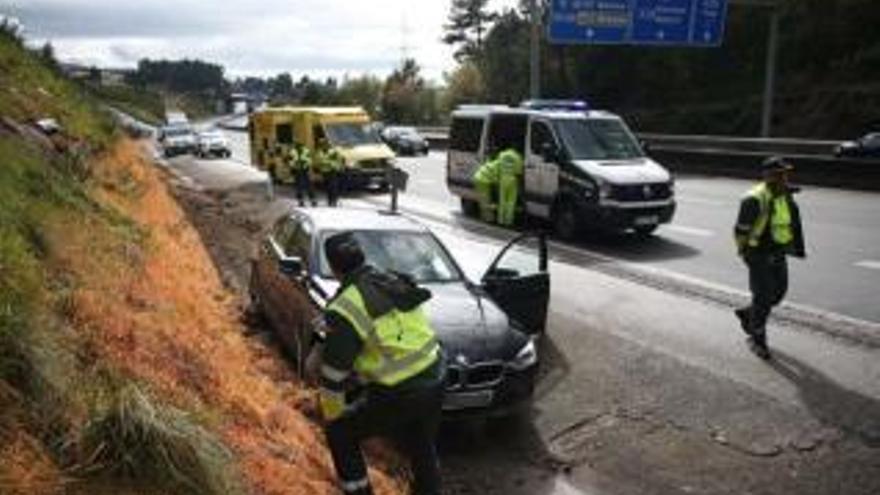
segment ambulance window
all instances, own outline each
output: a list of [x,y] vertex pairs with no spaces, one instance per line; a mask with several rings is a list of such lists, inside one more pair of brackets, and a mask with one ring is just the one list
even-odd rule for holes
[[276,138],[278,143],[283,144],[293,144],[293,126],[290,124],[277,124],[276,127]]
[[482,134],[484,120],[476,118],[468,119],[454,119],[450,133],[450,149],[458,151],[463,151],[477,153],[479,150]]
[[544,146],[549,143],[552,146],[556,146],[554,137],[550,128],[547,123],[541,122],[533,122],[531,130],[531,141],[530,146],[532,154],[537,155],[543,154]]

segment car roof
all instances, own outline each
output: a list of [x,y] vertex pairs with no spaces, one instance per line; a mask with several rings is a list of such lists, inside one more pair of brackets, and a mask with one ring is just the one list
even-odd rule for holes
[[319,207],[320,208],[298,209],[292,215],[305,217],[311,220],[317,230],[324,230],[343,231],[347,230],[360,231],[368,230],[375,231],[430,232],[425,226],[414,220],[403,215],[389,213],[367,208],[341,208]]
[[466,105],[453,112],[452,118],[485,118],[492,115],[521,115],[536,116],[554,119],[569,119],[573,120],[584,119],[619,119],[619,115],[603,110],[575,111],[555,110],[538,110],[492,105],[479,106],[477,105],[470,106]]

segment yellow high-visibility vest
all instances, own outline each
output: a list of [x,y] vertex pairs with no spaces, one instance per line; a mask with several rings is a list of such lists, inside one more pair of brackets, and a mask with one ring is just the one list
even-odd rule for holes
[[760,206],[760,214],[755,221],[747,238],[747,243],[749,247],[755,248],[759,246],[761,238],[769,227],[773,241],[777,244],[784,246],[790,244],[794,239],[794,232],[792,226],[792,217],[787,197],[783,196],[774,197],[766,183],[760,183],[749,192],[748,196],[756,199]]

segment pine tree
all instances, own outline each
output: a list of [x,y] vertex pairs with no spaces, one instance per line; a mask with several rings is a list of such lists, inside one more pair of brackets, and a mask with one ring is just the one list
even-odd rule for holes
[[443,26],[446,33],[443,38],[444,43],[458,47],[454,54],[457,61],[479,58],[482,52],[485,34],[497,17],[497,14],[488,10],[488,0],[453,0],[447,24]]

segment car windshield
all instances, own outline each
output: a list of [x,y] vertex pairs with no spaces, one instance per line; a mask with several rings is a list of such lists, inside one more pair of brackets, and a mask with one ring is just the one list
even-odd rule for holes
[[[383,231],[358,231],[354,233],[364,252],[367,263],[382,270],[392,271],[410,276],[418,283],[441,283],[462,281],[462,275],[447,253],[433,236],[427,233],[417,232]],[[325,278],[333,277],[323,249],[320,264],[320,275]],[[324,240],[337,232],[326,232],[322,239],[322,246]]]
[[867,135],[862,138],[862,142],[864,146],[871,147],[880,147],[880,133],[873,133]]
[[173,128],[167,128],[163,131],[165,135],[171,137],[179,137],[189,135],[193,133],[189,128],[185,127],[175,127]]
[[394,133],[400,136],[413,137],[418,137],[418,133],[416,129],[411,127],[407,127],[403,128],[397,128]]
[[364,145],[380,144],[381,142],[374,129],[368,124],[346,123],[336,123],[332,124],[326,124],[324,128],[331,144],[343,147],[352,147]]
[[633,136],[621,121],[614,119],[560,119],[555,122],[557,130],[572,158],[576,160],[626,160],[644,157],[643,151]]

